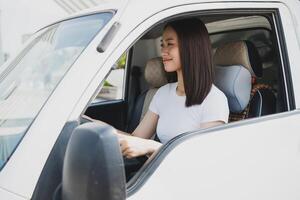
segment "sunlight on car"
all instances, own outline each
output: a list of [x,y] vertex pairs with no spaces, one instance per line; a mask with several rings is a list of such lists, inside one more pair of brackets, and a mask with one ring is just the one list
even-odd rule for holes
[[46,28],[46,31],[35,39],[8,68],[4,70],[0,77],[0,169],[9,158],[11,154],[26,132],[44,104],[50,96],[53,91],[81,53],[94,37],[112,17],[112,13],[107,12],[73,19],[56,24]]

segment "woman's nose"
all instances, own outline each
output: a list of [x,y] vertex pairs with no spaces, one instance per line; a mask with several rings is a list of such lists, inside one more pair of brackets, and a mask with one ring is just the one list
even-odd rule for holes
[[161,52],[162,56],[165,55],[169,54],[168,53],[167,48],[161,47]]

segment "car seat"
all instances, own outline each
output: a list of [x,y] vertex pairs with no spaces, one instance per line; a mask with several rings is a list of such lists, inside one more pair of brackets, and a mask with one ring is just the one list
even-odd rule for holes
[[257,83],[256,80],[263,77],[263,71],[262,62],[260,58],[259,54],[254,44],[248,41],[236,41],[218,47],[214,55],[214,64],[220,67],[236,65],[241,65],[248,69],[251,74],[251,85],[250,100],[247,106],[243,111],[239,112],[231,112],[229,121],[237,121],[242,119],[262,116],[270,114],[276,113],[276,97],[273,90],[271,86],[264,84]]
[[133,132],[148,110],[150,103],[158,88],[168,83],[168,78],[167,72],[165,72],[161,57],[157,57],[149,60],[148,61],[145,67],[144,74],[145,79],[149,86],[149,89],[148,89],[140,94],[136,99],[132,114],[130,117],[129,122],[127,127],[127,131],[130,133]]

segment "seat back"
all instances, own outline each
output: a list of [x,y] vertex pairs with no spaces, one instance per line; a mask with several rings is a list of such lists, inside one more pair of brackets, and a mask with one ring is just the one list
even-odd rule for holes
[[229,66],[215,66],[215,84],[226,96],[228,101],[229,109],[231,113],[240,113],[246,108],[248,104],[250,99],[251,85],[251,75],[250,73],[244,66],[240,65],[233,65]]
[[230,117],[230,121],[235,121],[247,118],[263,116],[264,115],[271,114],[276,112],[276,98],[272,89],[272,87],[266,84],[259,84],[255,81],[258,79],[261,79],[263,75],[263,69],[261,60],[258,52],[255,46],[251,42],[247,41],[238,41],[234,42],[228,43],[217,48],[216,52],[214,56],[214,61],[215,65],[220,66],[225,66],[240,65],[245,67],[251,74],[251,86],[250,99],[249,103],[242,112],[231,111]]
[[167,73],[165,72],[161,57],[157,57],[149,60],[146,65],[144,75],[147,82],[150,88],[140,94],[137,98],[133,109],[132,115],[130,118],[127,129],[128,132],[133,132],[148,110],[150,103],[158,88],[168,83]]

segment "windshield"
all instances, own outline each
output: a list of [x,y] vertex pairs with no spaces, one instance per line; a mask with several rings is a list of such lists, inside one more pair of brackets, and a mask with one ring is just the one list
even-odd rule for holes
[[95,36],[114,15],[110,12],[106,12],[72,19],[64,21],[46,28],[46,31],[32,42],[24,50],[2,73],[0,76],[0,169],[3,167],[22,138],[46,101],[65,74],[82,52]]

